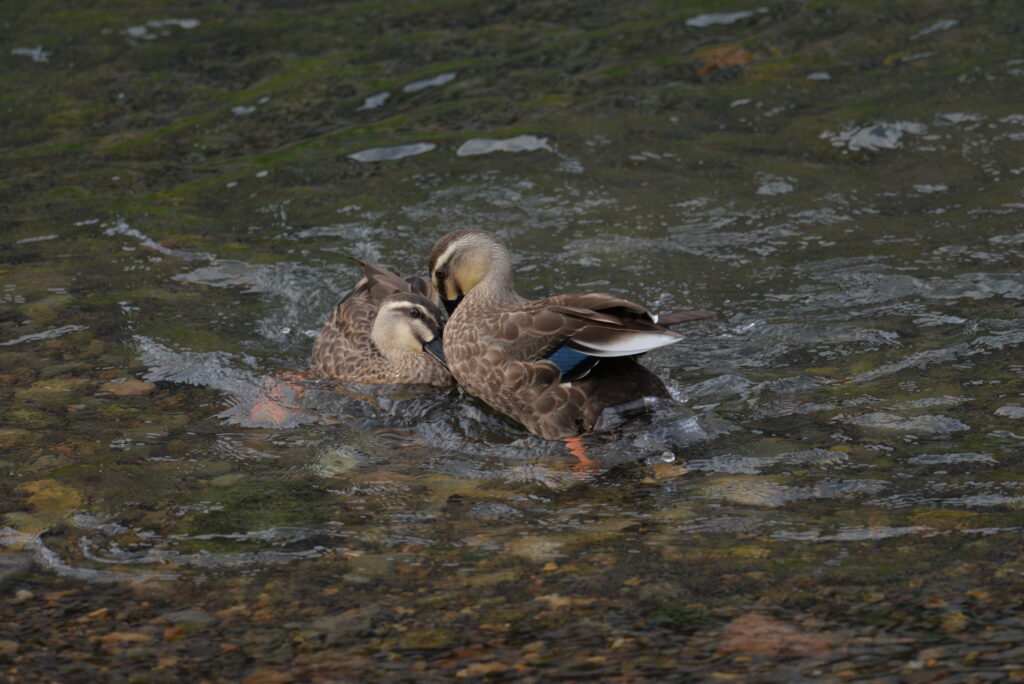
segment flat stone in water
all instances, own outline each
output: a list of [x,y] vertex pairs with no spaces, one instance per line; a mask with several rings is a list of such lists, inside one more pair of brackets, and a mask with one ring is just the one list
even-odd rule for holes
[[927,128],[923,124],[903,121],[891,123],[882,122],[863,126],[855,126],[838,132],[824,131],[819,137],[830,139],[833,146],[843,148],[854,152],[863,150],[872,151],[897,149],[902,146],[902,140],[905,133],[921,135],[927,132]]
[[796,188],[790,183],[783,180],[775,180],[764,183],[757,189],[757,194],[762,195],[773,196],[790,193]]
[[416,92],[431,87],[443,85],[455,79],[457,74],[454,72],[446,72],[435,77],[412,82],[403,87],[403,92],[410,93]]
[[1016,405],[1005,405],[995,410],[995,415],[1015,419],[1020,419],[1024,418],[1024,406]]
[[959,24],[959,21],[954,19],[944,19],[938,21],[927,27],[911,35],[911,41],[933,33],[948,30],[955,27]]
[[705,28],[716,25],[728,25],[759,14],[767,13],[768,9],[763,7],[752,11],[741,11],[729,13],[712,13],[702,14],[691,18],[686,21],[687,26],[698,28]]
[[384,105],[390,96],[390,92],[383,92],[366,98],[363,103],[357,110],[360,111],[374,109]]
[[13,56],[22,56],[27,57],[38,63],[44,63],[48,62],[53,53],[45,50],[41,45],[32,48],[18,47],[12,49],[10,53]]
[[60,236],[56,234],[48,234],[44,235],[25,238],[18,240],[16,240],[14,244],[19,245],[28,244],[56,239]]
[[354,573],[349,573],[341,576],[341,581],[347,584],[355,586],[368,586],[375,583],[375,579],[367,576]]
[[169,35],[168,27],[174,27],[186,30],[194,29],[200,25],[200,20],[192,18],[174,19],[152,20],[140,25],[131,26],[121,32],[132,38],[147,40],[153,40],[157,38]]
[[542,138],[530,135],[521,135],[510,138],[502,139],[470,139],[458,148],[456,154],[461,157],[481,155],[496,152],[525,152],[541,150],[551,151],[547,138]]
[[371,148],[347,155],[353,160],[365,163],[370,162],[391,161],[426,153],[436,149],[436,145],[432,143],[415,143],[411,144],[387,147]]

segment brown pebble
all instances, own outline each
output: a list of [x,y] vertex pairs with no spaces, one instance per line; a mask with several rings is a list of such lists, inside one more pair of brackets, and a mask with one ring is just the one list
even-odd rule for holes
[[119,396],[138,396],[150,394],[155,388],[156,384],[139,380],[132,378],[122,381],[110,381],[100,386],[100,390],[104,392],[109,392]]
[[782,655],[804,657],[829,654],[842,649],[842,643],[837,635],[824,632],[804,632],[790,625],[766,616],[755,613],[749,613],[735,619],[725,627],[723,637],[718,646],[719,652],[759,655],[774,657]]

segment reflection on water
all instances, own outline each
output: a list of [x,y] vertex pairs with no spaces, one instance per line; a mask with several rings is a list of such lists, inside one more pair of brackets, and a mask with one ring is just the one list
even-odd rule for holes
[[[912,590],[931,601],[953,577],[1009,577],[1019,566],[1004,557],[1022,532],[1024,421],[1024,236],[1020,224],[1024,112],[1005,96],[1020,85],[1019,41],[998,20],[957,5],[866,26],[834,2],[665,13],[642,4],[621,17],[596,6],[562,30],[560,9],[454,30],[446,9],[401,45],[347,33],[346,54],[320,53],[305,24],[274,38],[273,60],[222,58],[223,20],[131,18],[95,38],[126,73],[118,76],[73,46],[15,47],[9,59],[49,84],[72,57],[111,91],[92,101],[93,85],[36,107],[26,98],[9,123],[18,189],[2,189],[18,224],[4,235],[0,319],[0,463],[7,475],[0,544],[26,553],[46,572],[89,582],[203,581],[278,571],[336,573],[346,589],[428,592],[450,580],[513,611],[534,579],[566,582],[540,596],[546,610],[578,610],[605,598],[661,617],[680,634],[711,627],[754,605],[800,605],[818,581],[877,589],[919,571]],[[689,328],[684,342],[648,354],[643,363],[664,378],[675,400],[611,433],[587,436],[585,461],[564,444],[537,439],[458,390],[332,385],[307,376],[309,348],[325,316],[359,277],[346,254],[419,274],[437,237],[464,227],[495,230],[510,246],[518,291],[531,299],[566,291],[602,291],[644,302],[659,312],[701,307],[719,315]],[[177,96],[150,92],[153,75],[166,67]],[[158,50],[201,50],[171,69]],[[527,624],[527,616],[494,617],[485,625]]]

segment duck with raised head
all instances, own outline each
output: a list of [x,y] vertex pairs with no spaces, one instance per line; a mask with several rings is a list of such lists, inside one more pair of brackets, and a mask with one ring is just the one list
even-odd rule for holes
[[685,311],[657,316],[639,304],[604,294],[568,294],[529,302],[513,290],[511,255],[502,240],[485,230],[458,230],[438,240],[428,260],[431,279],[450,315],[443,332],[446,363],[458,383],[470,394],[525,426],[532,434],[545,439],[566,439],[593,431],[607,408],[645,404],[648,397],[666,398],[670,397],[662,381],[638,362],[637,357],[647,351],[680,341],[684,337],[667,326],[714,316],[707,311]]
[[405,279],[386,269],[355,259],[363,268],[364,276],[333,310],[317,336],[312,353],[312,370],[318,376],[330,380],[382,384],[421,384],[443,387],[454,385],[454,381],[445,364],[442,343],[443,315],[436,292],[429,280],[419,277]]

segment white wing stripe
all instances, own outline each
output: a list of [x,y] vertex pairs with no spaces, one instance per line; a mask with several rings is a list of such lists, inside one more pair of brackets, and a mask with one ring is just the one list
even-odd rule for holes
[[635,355],[680,341],[682,338],[678,336],[655,333],[634,332],[618,335],[613,339],[603,343],[597,343],[591,342],[583,343],[578,340],[573,340],[574,346],[584,353],[597,357],[611,357]]

